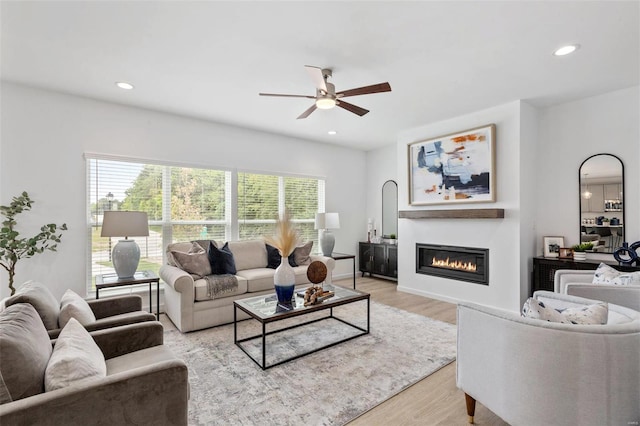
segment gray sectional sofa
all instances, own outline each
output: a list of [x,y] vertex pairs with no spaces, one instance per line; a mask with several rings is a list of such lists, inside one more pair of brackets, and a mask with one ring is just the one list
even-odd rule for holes
[[[235,276],[238,284],[236,288],[211,297],[209,284],[206,278],[199,275],[190,273],[179,267],[174,258],[175,252],[184,253],[193,252],[193,242],[182,242],[171,244],[167,247],[168,264],[161,267],[159,274],[165,284],[165,313],[182,333],[233,322],[233,301],[253,296],[274,293],[273,275],[276,269],[268,268],[268,256],[266,243],[261,240],[248,240],[246,241],[228,241],[228,248],[233,255],[236,268]],[[304,264],[293,268],[296,275],[296,286],[304,287],[309,284],[306,272],[310,261],[322,261],[327,267],[327,278],[324,284],[331,284],[331,275],[335,265],[335,260],[324,256],[310,255]],[[204,247],[206,243],[198,242]]]

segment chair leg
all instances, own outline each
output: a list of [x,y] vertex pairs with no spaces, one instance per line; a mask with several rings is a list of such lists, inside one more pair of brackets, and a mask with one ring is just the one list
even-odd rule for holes
[[465,398],[468,417],[468,423],[472,424],[474,423],[474,419],[476,400],[472,397],[469,395],[465,393]]

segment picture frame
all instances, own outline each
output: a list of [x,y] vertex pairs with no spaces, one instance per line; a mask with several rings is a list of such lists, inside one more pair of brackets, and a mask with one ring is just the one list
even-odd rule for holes
[[558,254],[559,256],[558,257],[562,259],[573,259],[573,249],[571,248],[567,248],[561,247],[559,250]]
[[552,236],[544,236],[543,239],[543,243],[544,251],[543,253],[544,257],[555,258],[559,257],[560,248],[564,247],[564,237]]
[[459,204],[496,201],[495,144],[496,124],[489,124],[483,126],[408,144],[409,205]]

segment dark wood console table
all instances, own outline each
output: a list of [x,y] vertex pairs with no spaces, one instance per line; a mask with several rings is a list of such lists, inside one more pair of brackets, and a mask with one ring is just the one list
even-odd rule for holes
[[363,277],[367,272],[371,276],[376,276],[387,279],[397,280],[397,244],[381,243],[359,242],[359,268]]
[[572,259],[563,259],[555,258],[535,257],[533,260],[533,274],[531,294],[538,290],[554,291],[554,278],[556,270],[562,269],[585,270],[596,270],[601,263],[607,264],[620,271],[627,272],[640,271],[639,267],[620,266],[616,262],[595,260],[576,261]]

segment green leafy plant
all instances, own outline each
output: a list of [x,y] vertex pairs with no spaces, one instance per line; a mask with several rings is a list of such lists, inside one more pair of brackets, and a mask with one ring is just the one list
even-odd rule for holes
[[30,238],[20,237],[20,232],[14,229],[17,224],[15,217],[22,212],[31,210],[33,202],[26,191],[19,196],[13,198],[9,206],[0,206],[0,214],[5,218],[0,229],[0,265],[9,273],[9,287],[11,291],[11,295],[15,295],[15,288],[13,287],[16,264],[20,259],[29,258],[46,250],[56,251],[57,244],[61,242],[61,238],[62,234],[57,233],[58,229],[62,231],[67,230],[66,223],[59,226],[55,224],[49,224],[45,225],[40,228],[40,233]]
[[593,249],[594,244],[590,242],[586,242],[584,243],[577,244],[570,247],[576,252],[585,252],[589,250]]
[[391,239],[396,239],[396,234],[390,234],[389,237]]

